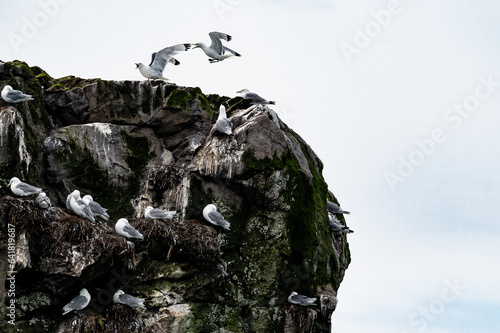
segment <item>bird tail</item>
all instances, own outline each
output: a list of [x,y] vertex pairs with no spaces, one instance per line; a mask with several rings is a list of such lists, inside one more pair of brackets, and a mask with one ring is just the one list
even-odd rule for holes
[[269,101],[269,104],[274,105],[277,103],[274,101]]

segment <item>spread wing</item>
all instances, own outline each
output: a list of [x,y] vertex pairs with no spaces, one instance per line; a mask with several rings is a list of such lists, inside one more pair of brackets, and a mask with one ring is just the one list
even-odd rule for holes
[[171,61],[172,57],[182,51],[186,51],[190,48],[191,44],[177,44],[163,49],[157,52],[152,54],[152,60],[150,66],[152,69],[156,71],[161,75],[167,63]]

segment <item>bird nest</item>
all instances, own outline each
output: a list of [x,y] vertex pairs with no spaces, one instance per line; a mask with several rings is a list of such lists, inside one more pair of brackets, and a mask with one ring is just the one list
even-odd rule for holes
[[212,227],[202,224],[196,220],[173,221],[169,220],[165,221],[139,219],[130,223],[145,236],[145,244],[141,245],[146,248],[150,256],[156,259],[162,259],[178,261],[187,261],[197,266],[216,266],[220,261],[221,254],[220,249],[220,240],[216,232]]
[[61,323],[58,330],[59,332],[78,333],[96,332],[109,333],[150,332],[145,328],[146,324],[140,317],[137,311],[125,306],[115,304],[105,311],[103,315],[99,315],[83,313],[78,313]]
[[32,200],[26,200],[5,196],[0,199],[0,228],[3,232],[7,231],[9,224],[15,226],[16,233],[26,230],[37,232],[40,232],[42,226],[40,222],[47,219],[44,216],[43,211],[34,205]]

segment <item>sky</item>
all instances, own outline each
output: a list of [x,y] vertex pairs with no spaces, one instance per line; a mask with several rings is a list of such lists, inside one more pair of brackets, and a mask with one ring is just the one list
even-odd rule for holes
[[71,75],[112,80],[144,80],[133,63],[149,63],[151,53],[178,43],[209,42],[208,31],[221,31],[234,36],[226,45],[243,55],[210,65],[201,49],[197,49],[178,55],[181,66],[167,66],[164,75],[180,86],[198,86],[205,93],[233,96],[244,87],[278,103],[273,108],[288,125],[304,138],[324,163],[323,176],[344,209],[351,211],[345,220],[354,233],[348,235],[352,262],[338,291],[339,304],[332,318],[332,333],[500,332],[500,268],[498,264],[500,227],[500,134],[500,3],[492,0],[348,0],[275,0],[113,1],[40,0],[6,2],[0,13],[0,59],[4,61],[19,59],[41,67],[54,77]]

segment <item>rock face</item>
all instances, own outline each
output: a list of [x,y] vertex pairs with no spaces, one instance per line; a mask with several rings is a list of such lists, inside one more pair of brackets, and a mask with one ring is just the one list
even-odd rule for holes
[[[5,185],[15,176],[28,183],[44,188],[54,206],[44,211],[34,205],[33,198],[15,198],[4,185],[0,189],[0,267],[3,331],[90,332],[329,332],[331,315],[337,303],[336,293],[351,258],[345,234],[329,233],[326,200],[336,201],[321,174],[323,164],[309,146],[267,107],[251,105],[248,100],[203,94],[199,88],[187,88],[161,82],[144,82],[88,80],[72,77],[53,79],[41,69],[17,62],[0,63],[0,88],[7,84],[35,96],[35,101],[13,105],[0,101],[0,181]],[[80,218],[65,208],[66,196],[75,189],[93,196],[111,215],[110,221],[91,222]],[[143,234],[145,240],[128,242],[114,232],[114,223],[123,216]],[[85,310],[61,316],[61,309],[84,287],[89,290],[92,300]],[[140,311],[112,302],[112,295],[118,289],[146,300],[146,311]],[[230,231],[215,227],[203,220],[202,209],[211,202],[231,224]],[[228,116],[233,125],[233,135],[228,137],[214,131],[220,103],[228,105]],[[144,208],[149,205],[179,212],[173,220],[155,221],[144,219]],[[307,308],[289,304],[286,300],[291,291],[318,298],[317,306]]]

